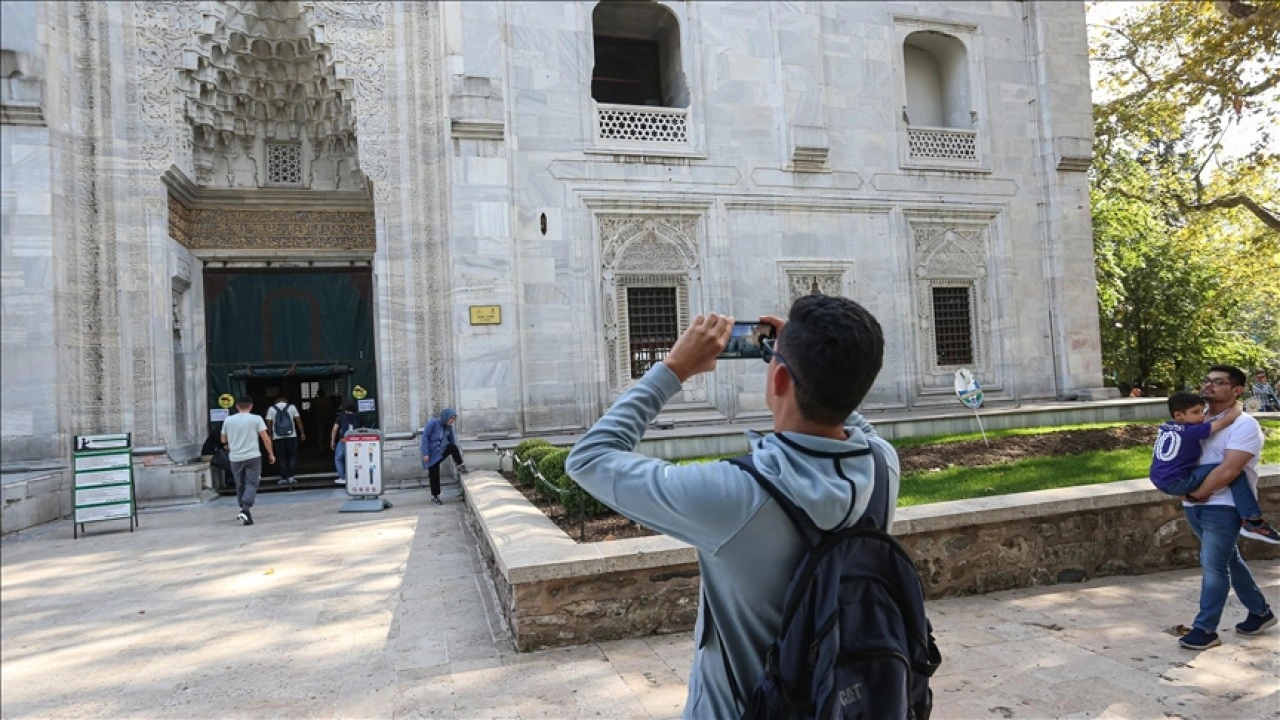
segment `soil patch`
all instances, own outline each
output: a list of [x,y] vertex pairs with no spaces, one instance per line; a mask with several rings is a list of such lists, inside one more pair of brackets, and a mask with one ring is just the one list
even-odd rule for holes
[[[1155,425],[1130,425],[1101,429],[1070,430],[1023,436],[1014,436],[991,439],[989,445],[980,440],[946,443],[899,449],[898,454],[902,473],[940,469],[955,466],[980,467],[1012,462],[1026,458],[1071,455],[1095,451],[1124,449],[1154,443],[1157,429]],[[531,488],[520,487],[515,481],[514,473],[504,472],[504,476],[536,506],[571,537],[582,542],[596,542],[652,535],[657,533],[616,514],[610,513],[585,519],[585,529],[579,517],[566,515],[561,503],[548,501],[536,496]]]

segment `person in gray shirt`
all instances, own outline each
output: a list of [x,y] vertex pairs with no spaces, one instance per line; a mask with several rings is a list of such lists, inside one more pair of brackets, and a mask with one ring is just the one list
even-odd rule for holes
[[269,463],[274,464],[276,460],[270,435],[262,417],[252,412],[253,402],[249,396],[240,396],[236,402],[237,413],[223,422],[221,441],[228,449],[240,512],[236,518],[246,526],[254,523],[251,511],[260,481],[262,465],[258,441],[262,441],[267,453]]

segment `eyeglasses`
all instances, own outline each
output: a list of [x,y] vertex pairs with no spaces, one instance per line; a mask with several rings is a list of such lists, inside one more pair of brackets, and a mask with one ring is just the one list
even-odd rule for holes
[[1230,386],[1234,384],[1232,380],[1224,378],[1219,378],[1215,379],[1211,378],[1202,378],[1202,386],[1209,385],[1216,387]]
[[776,358],[779,364],[785,368],[791,376],[796,385],[800,385],[799,379],[794,371],[788,364],[784,357],[776,349],[776,338],[766,338],[761,341],[762,359],[766,364]]

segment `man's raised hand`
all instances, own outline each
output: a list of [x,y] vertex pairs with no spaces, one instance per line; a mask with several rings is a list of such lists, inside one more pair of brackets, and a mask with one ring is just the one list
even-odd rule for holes
[[694,375],[715,369],[717,356],[724,351],[733,330],[734,317],[711,313],[706,316],[698,315],[676,342],[663,361],[682,383]]

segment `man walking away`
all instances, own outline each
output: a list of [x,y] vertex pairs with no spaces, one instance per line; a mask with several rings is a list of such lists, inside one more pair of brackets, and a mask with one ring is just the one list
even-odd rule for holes
[[338,476],[335,482],[340,485],[346,485],[345,437],[353,429],[359,426],[359,422],[355,405],[347,404],[343,412],[337,416],[331,430],[331,447],[334,451],[334,462]]
[[420,450],[423,466],[428,472],[433,504],[441,505],[440,494],[440,465],[447,456],[452,458],[459,473],[470,472],[463,462],[461,453],[457,446],[453,427],[459,417],[452,408],[444,408],[438,417],[431,418],[424,427],[420,440]]
[[296,407],[288,402],[288,396],[281,392],[276,403],[269,408],[266,418],[266,424],[272,435],[274,446],[279,454],[279,484],[295,484],[300,441],[305,442],[305,428],[300,420],[300,414]]
[[[566,462],[567,473],[594,497],[631,519],[696,547],[702,576],[702,595],[694,634],[696,645],[683,718],[740,718],[743,700],[734,687],[750,691],[762,673],[767,649],[779,633],[788,583],[808,544],[790,523],[785,510],[742,467],[722,462],[679,466],[634,452],[647,426],[691,377],[713,369],[730,336],[735,320],[715,314],[696,317],[663,360],[653,366],[575,445]],[[773,418],[774,435],[747,434],[756,470],[820,529],[830,532],[854,526],[868,509],[874,483],[873,442],[886,460],[888,510],[885,527],[891,526],[898,493],[899,466],[895,450],[855,411],[881,369],[884,343],[880,325],[866,309],[847,298],[810,295],[795,301],[787,321],[769,315],[759,319],[777,328],[777,342],[765,344],[764,398]]]
[[261,477],[261,455],[258,444],[259,438],[265,446],[269,463],[274,464],[276,460],[271,437],[262,418],[252,412],[253,402],[249,396],[240,396],[236,402],[237,413],[224,421],[220,440],[229,450],[232,473],[236,488],[237,499],[240,511],[236,518],[246,526],[254,523],[251,512]]

